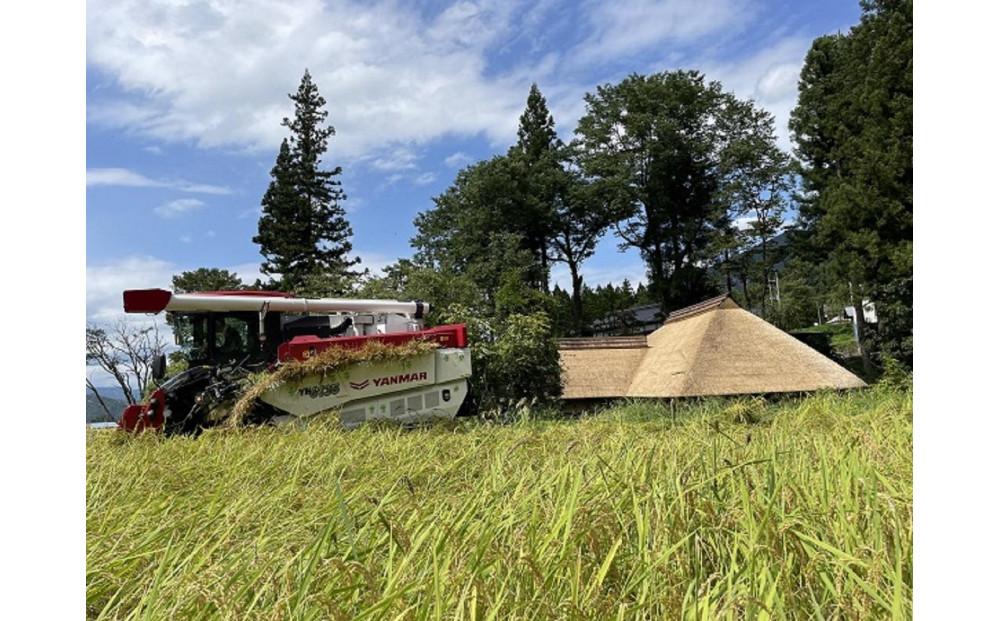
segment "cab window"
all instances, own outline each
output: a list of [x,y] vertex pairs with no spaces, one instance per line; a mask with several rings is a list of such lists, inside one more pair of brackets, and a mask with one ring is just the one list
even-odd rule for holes
[[255,342],[249,319],[240,317],[228,316],[214,317],[214,353],[217,360],[224,361],[239,360],[255,353]]

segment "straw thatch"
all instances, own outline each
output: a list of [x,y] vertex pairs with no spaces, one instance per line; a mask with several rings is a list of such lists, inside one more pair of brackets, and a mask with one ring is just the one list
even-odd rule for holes
[[596,340],[589,348],[575,339],[559,348],[564,372],[564,399],[625,397],[654,397],[658,398],[813,391],[825,388],[843,389],[865,386],[864,382],[842,367],[793,337],[741,308],[729,296],[721,296],[670,314],[662,327],[646,337],[646,347],[616,348],[613,341],[603,348]]

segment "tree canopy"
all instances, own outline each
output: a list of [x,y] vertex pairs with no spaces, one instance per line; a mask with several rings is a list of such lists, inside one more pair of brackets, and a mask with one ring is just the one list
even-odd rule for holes
[[[595,183],[595,191],[610,205],[615,231],[624,246],[637,247],[646,263],[653,295],[664,307],[675,308],[694,303],[717,292],[718,286],[706,268],[716,257],[731,228],[733,199],[762,205],[772,194],[756,194],[772,190],[759,167],[769,158],[761,153],[767,149],[774,166],[780,166],[771,116],[750,102],[742,101],[696,71],[673,71],[647,75],[632,74],[616,85],[603,85],[585,96],[586,111],[577,128],[576,152],[581,169]],[[780,200],[780,192],[773,192],[773,200]]]
[[817,38],[806,57],[799,84],[799,101],[791,116],[790,126],[800,167],[801,187],[797,251],[800,256],[828,267],[833,279],[850,283],[858,316],[863,300],[872,300],[879,316],[878,330],[870,334],[862,321],[862,340],[866,350],[881,350],[908,363],[912,360],[912,67],[912,2],[908,0],[867,0],[862,3],[862,20],[847,33]]

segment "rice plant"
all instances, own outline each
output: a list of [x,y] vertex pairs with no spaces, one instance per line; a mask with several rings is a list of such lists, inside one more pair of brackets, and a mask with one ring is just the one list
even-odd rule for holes
[[912,398],[910,390],[879,387],[866,391],[781,400],[709,400],[679,404],[627,403],[576,419],[512,417],[513,423],[472,420],[411,430],[376,425],[348,432],[320,419],[304,428],[216,429],[194,438],[93,431],[88,436],[87,509],[87,614],[92,619],[856,619],[910,617],[912,592]]

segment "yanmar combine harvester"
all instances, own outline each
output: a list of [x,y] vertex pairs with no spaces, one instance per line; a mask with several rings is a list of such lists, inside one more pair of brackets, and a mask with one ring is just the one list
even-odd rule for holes
[[[467,395],[471,365],[465,326],[460,324],[424,329],[422,320],[429,307],[426,303],[388,300],[332,299],[305,299],[274,291],[225,291],[178,294],[159,289],[124,291],[124,310],[128,313],[170,313],[176,341],[189,367],[160,385],[145,403],[127,406],[118,425],[127,430],[157,428],[169,433],[190,433],[218,422],[246,386],[247,376],[312,356],[331,348],[359,349],[372,340],[398,346],[414,340],[433,341],[439,347],[408,360],[356,363],[336,374],[320,373],[264,391],[244,421],[252,424],[289,422],[329,411],[339,411],[342,424],[348,428],[370,420],[386,419],[406,423],[456,416]],[[165,356],[160,356],[153,366],[153,376],[160,380],[165,374]]]

